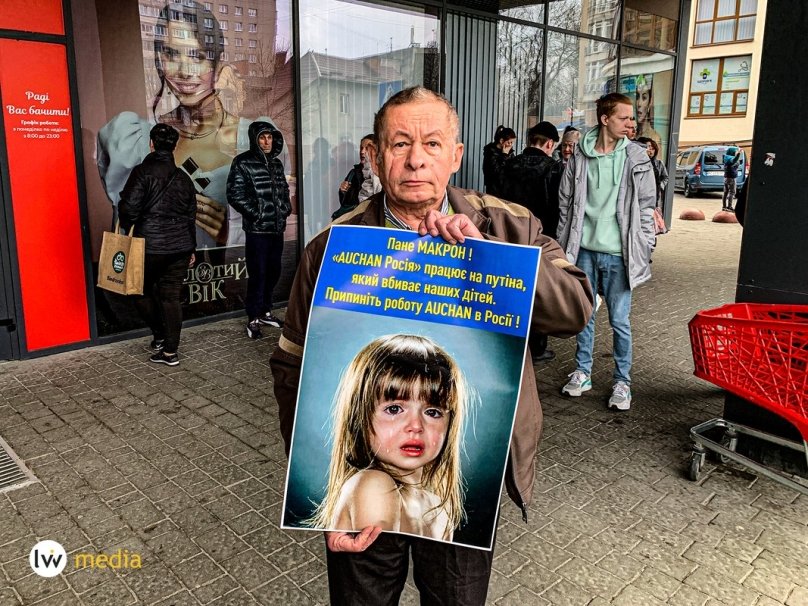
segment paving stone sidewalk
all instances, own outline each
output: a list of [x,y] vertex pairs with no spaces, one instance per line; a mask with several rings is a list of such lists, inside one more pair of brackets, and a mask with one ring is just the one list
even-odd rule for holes
[[[228,320],[184,331],[180,367],[149,365],[145,338],[27,361],[0,363],[0,434],[38,478],[33,484],[0,494],[0,606],[57,606],[327,604],[323,540],[319,534],[278,530],[285,471],[268,359],[279,335],[273,330],[260,343],[247,340],[240,320]],[[612,370],[606,308],[598,312],[594,389],[578,399],[562,398],[558,390],[574,367],[574,340],[550,340],[558,358],[536,368],[546,419],[539,459],[540,474],[528,525],[506,497],[503,502],[489,603],[505,605],[808,605],[808,498],[739,468],[712,464],[698,484],[682,475],[689,453],[688,429],[722,412],[721,390],[694,377],[686,324],[697,310],[733,301],[741,233],[740,226],[674,220],[672,233],[659,238],[652,282],[634,293],[633,410],[619,415],[605,411]],[[27,559],[34,544],[41,539],[57,540],[71,556],[63,574],[47,579],[33,573]],[[141,557],[142,568],[74,568],[75,553],[119,553]],[[720,197],[685,200],[677,197],[675,215],[684,206],[702,207],[710,218],[720,208]],[[417,593],[408,585],[401,603],[417,604]]]

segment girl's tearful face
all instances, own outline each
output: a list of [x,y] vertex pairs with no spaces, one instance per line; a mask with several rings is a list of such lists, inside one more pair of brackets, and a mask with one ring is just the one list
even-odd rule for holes
[[378,401],[373,416],[371,447],[378,460],[404,473],[415,471],[435,460],[442,450],[449,424],[449,414],[447,410],[433,406],[419,399],[397,399]]

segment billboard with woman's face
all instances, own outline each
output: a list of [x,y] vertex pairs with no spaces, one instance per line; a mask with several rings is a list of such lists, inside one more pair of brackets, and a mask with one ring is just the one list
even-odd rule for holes
[[[174,154],[176,163],[192,178],[196,189],[197,265],[189,271],[182,289],[185,319],[242,309],[246,287],[246,271],[241,216],[227,205],[226,184],[232,158],[249,149],[248,124],[258,119],[270,122],[280,130],[285,142],[280,156],[295,205],[294,122],[290,4],[289,0],[257,0],[240,7],[227,2],[133,0],[111,3],[100,0],[78,0],[72,4],[75,31],[79,93],[82,116],[85,175],[94,264],[97,260],[102,232],[114,226],[120,193],[132,169],[149,153],[149,131],[155,123],[169,124],[181,134]],[[100,336],[141,326],[130,300],[99,290],[95,297]],[[285,300],[296,263],[297,219],[293,213],[286,228],[282,278],[275,293],[275,300]]]

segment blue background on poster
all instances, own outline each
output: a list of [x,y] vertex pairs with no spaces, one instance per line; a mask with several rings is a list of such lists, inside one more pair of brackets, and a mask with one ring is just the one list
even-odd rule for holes
[[464,438],[464,452],[461,463],[467,490],[464,504],[468,515],[469,523],[455,532],[453,542],[487,548],[493,535],[512,422],[521,376],[524,347],[523,339],[499,333],[404,319],[393,320],[379,315],[355,313],[320,307],[312,311],[305,355],[303,379],[300,390],[283,521],[284,527],[301,527],[324,495],[331,452],[331,415],[334,395],[342,372],[361,348],[377,337],[390,334],[415,334],[429,337],[451,354],[479,396],[474,425],[468,425]]
[[[389,238],[414,243],[417,248],[419,242],[445,244],[443,238],[419,237],[417,233],[400,230],[347,226],[333,226],[313,300],[314,305],[402,318],[477,328],[518,336],[527,336],[540,249],[531,247],[506,245],[468,238],[465,244],[455,246],[460,258],[388,249]],[[412,282],[440,285],[483,293],[493,292],[494,305],[479,301],[462,302],[459,298],[443,297],[421,292],[383,288],[382,280],[391,276]],[[374,295],[380,299],[402,300],[409,309],[388,309],[326,298],[329,286],[340,292],[361,295]],[[427,265],[478,272],[484,275],[482,284],[459,278],[431,277],[424,272]],[[457,304],[471,309],[471,319],[426,313],[428,302]],[[364,253],[367,260],[377,255],[381,262],[367,265],[334,261],[340,251]],[[505,277],[523,281],[524,290],[486,284],[486,276]],[[354,275],[379,276],[379,286],[374,286],[352,282]],[[402,262],[419,264],[420,271],[401,271]],[[410,307],[421,303],[421,313],[416,314]],[[483,320],[476,320],[473,312],[480,312]]]

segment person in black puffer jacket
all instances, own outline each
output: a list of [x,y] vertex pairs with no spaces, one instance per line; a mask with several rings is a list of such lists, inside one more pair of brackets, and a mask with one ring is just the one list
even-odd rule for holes
[[180,135],[175,129],[165,124],[157,124],[150,131],[150,146],[152,150],[141,163],[132,170],[121,193],[118,209],[120,224],[126,231],[134,225],[134,235],[145,238],[144,294],[135,299],[136,308],[153,333],[151,347],[154,352],[149,361],[175,366],[180,362],[177,354],[182,322],[182,310],[180,300],[182,284],[188,268],[193,264],[196,244],[196,230],[195,225],[196,205],[195,188],[189,176],[176,167],[173,153]]
[[289,190],[282,163],[278,157],[283,147],[283,134],[269,123],[264,121],[256,121],[249,126],[250,149],[233,158],[227,183],[227,201],[242,217],[242,226],[246,235],[245,252],[248,275],[246,310],[248,318],[247,335],[254,340],[261,337],[261,324],[280,328],[282,321],[272,314],[272,293],[280,275],[283,246],[283,235],[288,217],[291,213]]
[[514,157],[513,145],[516,139],[516,133],[510,128],[500,125],[496,130],[493,141],[485,146],[483,152],[483,169],[485,192],[496,197],[502,197],[502,191],[504,175],[504,169],[506,161]]

